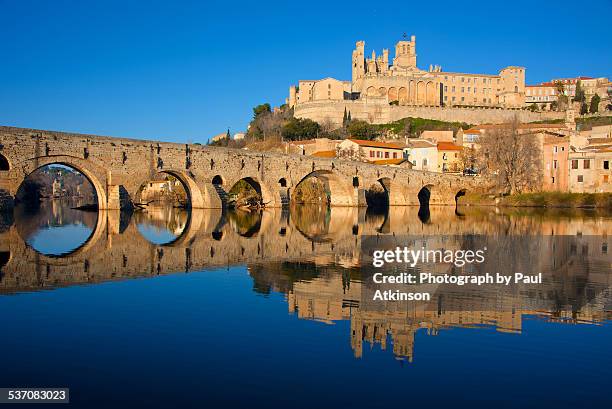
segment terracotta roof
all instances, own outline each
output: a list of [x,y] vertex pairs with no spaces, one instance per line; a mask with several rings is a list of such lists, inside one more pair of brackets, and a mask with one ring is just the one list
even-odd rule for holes
[[357,139],[346,139],[353,142],[361,146],[374,147],[392,149],[396,149],[401,150],[404,148],[403,147],[397,144],[377,141],[361,140]]
[[439,142],[437,145],[438,150],[446,150],[450,151],[455,150],[461,150],[464,148],[451,142]]
[[371,161],[373,163],[379,165],[397,165],[402,163],[407,160],[403,158],[397,158],[395,159],[387,159]]
[[480,130],[471,128],[472,129],[464,130],[463,132],[464,134],[468,133],[466,134],[479,134],[481,133]]
[[335,158],[336,156],[336,151],[332,150],[328,150],[326,151],[318,151],[311,154],[311,156],[325,158]]

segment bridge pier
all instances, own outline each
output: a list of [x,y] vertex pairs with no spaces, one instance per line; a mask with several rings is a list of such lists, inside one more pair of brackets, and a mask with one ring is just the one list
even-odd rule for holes
[[98,203],[98,208],[102,210],[121,210],[120,191],[120,185],[108,185],[107,188],[107,193],[106,197],[107,197],[106,203]]

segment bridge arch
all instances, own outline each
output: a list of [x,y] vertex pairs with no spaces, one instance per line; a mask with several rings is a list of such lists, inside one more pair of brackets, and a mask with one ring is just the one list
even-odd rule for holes
[[254,176],[248,175],[236,180],[236,181],[230,185],[228,182],[228,186],[231,186],[228,192],[232,192],[239,182],[243,181],[253,188],[260,197],[263,203],[268,204],[275,205],[276,203],[275,196],[273,196],[272,191],[265,183],[262,183],[260,179]]
[[358,202],[356,192],[356,187],[354,187],[354,179],[344,177],[330,170],[315,170],[304,176],[296,185],[295,193],[300,185],[311,178],[315,178],[323,183],[325,190],[327,203],[331,206],[358,206]]
[[10,171],[10,164],[8,160],[4,155],[0,154],[0,171]]
[[455,202],[458,206],[459,202],[459,199],[467,194],[467,189],[463,188],[462,187],[455,195]]
[[61,165],[69,167],[81,173],[91,184],[95,192],[98,208],[102,209],[106,209],[108,204],[106,189],[106,181],[105,172],[90,160],[86,160],[81,158],[63,155],[55,155],[51,156],[38,157],[26,160],[14,168],[17,173],[18,183],[15,190],[15,194],[30,175],[39,169],[49,165]]
[[222,186],[224,185],[224,181],[221,175],[216,175],[212,178],[211,182],[213,185],[217,186]]
[[376,209],[378,210],[387,209],[389,205],[389,196],[390,182],[388,178],[381,178],[366,186],[365,194],[365,198],[368,208]]
[[189,202],[188,207],[200,209],[205,207],[205,201],[201,191],[199,187],[193,179],[186,172],[178,170],[170,169],[165,169],[158,172],[168,174],[178,179],[184,187],[188,197]]

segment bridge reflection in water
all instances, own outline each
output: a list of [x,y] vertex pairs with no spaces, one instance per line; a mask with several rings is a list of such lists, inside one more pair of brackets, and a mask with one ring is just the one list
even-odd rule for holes
[[[362,355],[363,343],[379,344],[385,349],[389,341],[397,358],[412,360],[415,333],[421,329],[432,335],[448,327],[494,326],[498,331],[521,333],[524,315],[534,315],[566,323],[597,323],[611,318],[611,258],[607,240],[612,230],[612,220],[590,212],[554,211],[502,211],[494,209],[431,207],[425,220],[416,207],[394,207],[378,213],[369,213],[363,208],[320,208],[306,206],[249,213],[212,210],[151,209],[145,213],[127,214],[116,211],[84,212],[69,209],[64,203],[45,204],[37,213],[17,208],[12,222],[5,220],[0,231],[0,293],[5,294],[183,272],[194,272],[245,264],[258,293],[284,293],[289,311],[301,318],[329,323],[350,319],[352,349],[358,358]],[[419,247],[455,249],[466,249],[473,237],[483,237],[485,241],[512,246],[514,239],[527,240],[532,251],[518,255],[509,250],[493,253],[492,265],[514,265],[518,256],[543,273],[544,283],[537,287],[524,285],[453,288],[438,286],[422,288],[432,293],[432,301],[411,304],[405,308],[371,309],[363,305],[365,260],[370,253],[385,241],[401,245],[404,237],[411,237]],[[53,254],[36,248],[34,237],[43,229],[76,224],[89,233],[85,241]],[[432,267],[434,273],[458,272],[452,265],[440,264]],[[552,238],[566,236],[565,246]]]

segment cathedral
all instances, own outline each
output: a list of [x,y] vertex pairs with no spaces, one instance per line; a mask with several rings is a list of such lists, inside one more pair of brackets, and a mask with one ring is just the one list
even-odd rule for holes
[[389,50],[385,49],[378,56],[373,50],[370,57],[366,57],[365,41],[358,41],[352,53],[352,81],[343,81],[331,78],[310,81],[300,80],[297,86],[291,86],[287,102],[289,106],[294,107],[315,102],[339,102],[346,107],[346,101],[359,101],[377,106],[387,104],[393,106],[452,107],[515,108],[523,106],[525,91],[525,68],[512,66],[501,69],[497,75],[444,72],[440,66],[430,66],[428,71],[417,68],[416,37],[412,35],[410,39],[405,38],[395,44],[395,53],[391,62]]

